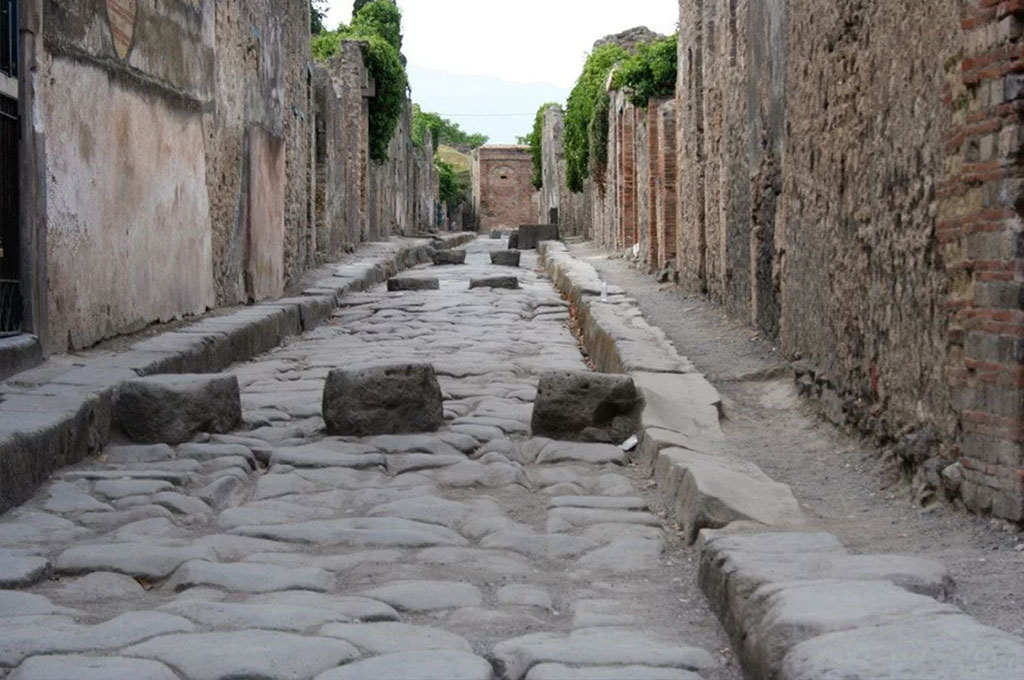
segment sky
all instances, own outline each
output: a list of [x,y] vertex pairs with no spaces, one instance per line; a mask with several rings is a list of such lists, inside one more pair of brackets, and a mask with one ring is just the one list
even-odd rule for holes
[[[514,143],[516,136],[529,132],[534,114],[541,104],[552,101],[564,103],[595,40],[641,24],[667,35],[677,30],[678,6],[676,0],[460,0],[396,0],[403,13],[404,53],[408,59],[413,99],[425,109],[443,114],[468,131],[489,134],[492,143]],[[350,20],[352,0],[330,0],[326,24],[330,28]]]

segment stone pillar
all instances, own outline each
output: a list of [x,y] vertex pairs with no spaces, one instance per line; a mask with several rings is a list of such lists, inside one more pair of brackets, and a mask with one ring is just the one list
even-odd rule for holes
[[677,207],[676,158],[677,151],[676,122],[676,102],[671,99],[661,104],[658,110],[657,120],[658,136],[660,140],[660,147],[658,151],[658,173],[660,180],[660,189],[657,201],[658,244],[659,248],[657,258],[658,266],[664,268],[675,261],[677,250],[677,238],[676,229]]
[[1024,132],[1020,113],[1024,100],[1024,63],[1021,59],[1024,7],[1021,2],[966,1],[962,16],[966,47],[962,64],[950,86],[949,99],[953,121],[949,139],[948,176],[940,191],[938,235],[950,280],[949,375],[962,429],[963,499],[970,509],[1015,521],[1024,520],[1024,232],[1021,227],[1024,216]]

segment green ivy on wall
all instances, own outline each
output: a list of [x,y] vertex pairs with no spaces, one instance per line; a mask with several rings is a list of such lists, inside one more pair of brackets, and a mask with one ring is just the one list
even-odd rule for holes
[[590,134],[596,109],[602,96],[606,96],[606,85],[609,74],[614,65],[628,56],[626,51],[618,45],[609,44],[597,48],[589,56],[578,80],[568,99],[566,113],[564,138],[568,186],[572,192],[581,192],[586,178],[590,176],[590,150],[592,146],[605,146],[607,139],[606,134],[604,140],[596,139],[591,145]]
[[615,89],[629,90],[629,99],[635,106],[646,107],[651,98],[668,96],[674,93],[677,73],[677,50],[678,34],[652,42],[639,45],[634,53],[624,60],[615,70],[612,84]]

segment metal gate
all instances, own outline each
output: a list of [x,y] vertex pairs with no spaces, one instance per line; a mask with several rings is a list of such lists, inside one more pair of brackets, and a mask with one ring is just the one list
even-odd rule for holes
[[0,336],[20,332],[22,319],[22,301],[20,291],[19,248],[18,151],[19,131],[17,111],[17,101],[5,96],[0,96]]

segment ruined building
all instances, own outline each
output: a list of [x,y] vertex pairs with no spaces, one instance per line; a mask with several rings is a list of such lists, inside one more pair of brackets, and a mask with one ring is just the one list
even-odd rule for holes
[[[321,68],[310,56],[310,9],[308,0],[64,0],[0,0],[0,201],[4,274],[24,296],[22,328],[35,336],[46,354],[84,348],[110,337],[213,308],[279,296],[310,267],[336,257],[360,241],[409,232],[434,224],[437,179],[429,143],[418,149],[411,143],[409,110],[395,133],[388,163],[370,163],[367,151],[367,98],[374,95],[359,43],[346,43],[340,54]],[[36,357],[40,349],[30,335],[16,342]],[[18,367],[17,356],[4,354],[5,373]],[[10,302],[3,314],[22,306]]]
[[[829,418],[875,438],[938,494],[961,498],[970,509],[1014,521],[1024,520],[1024,177],[1021,113],[1024,96],[1024,6],[983,0],[916,0],[900,3],[841,0],[830,3],[793,3],[782,0],[681,0],[676,97],[637,108],[622,92],[612,92],[606,173],[589,179],[585,193],[566,197],[564,183],[544,189],[544,203],[577,220],[581,232],[616,251],[637,246],[642,265],[676,277],[684,290],[704,293],[775,339],[795,364],[802,388],[819,398]],[[544,178],[557,174],[561,142],[558,111],[545,117]]]
[[472,181],[474,201],[474,211],[478,218],[480,229],[507,228],[533,223],[538,210],[539,196],[532,182],[532,163],[529,147],[510,145],[487,145],[474,150],[472,157]]

